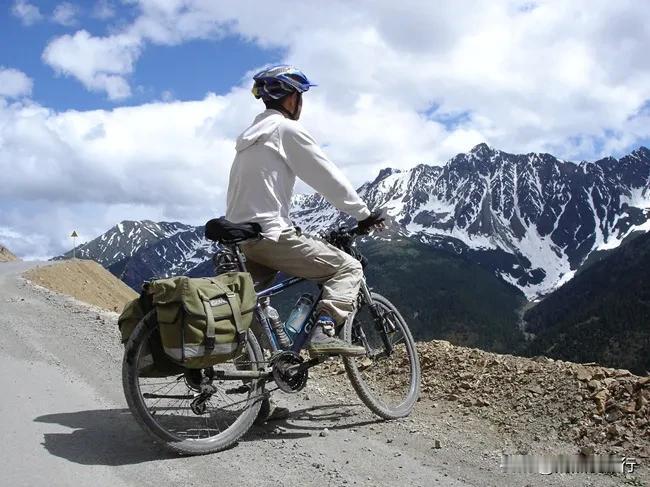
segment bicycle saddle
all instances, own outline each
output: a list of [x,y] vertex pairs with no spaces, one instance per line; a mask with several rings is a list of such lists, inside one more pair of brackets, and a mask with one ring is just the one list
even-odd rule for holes
[[261,226],[257,223],[252,222],[246,223],[234,223],[227,220],[223,217],[212,219],[207,222],[205,226],[205,238],[225,244],[230,244],[237,243],[242,241],[259,237],[261,233]]

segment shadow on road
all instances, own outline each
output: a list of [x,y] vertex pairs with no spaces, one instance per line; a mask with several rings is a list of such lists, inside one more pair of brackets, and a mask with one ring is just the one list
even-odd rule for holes
[[247,435],[242,441],[254,441],[261,438],[277,437],[276,432],[278,427],[283,428],[281,439],[291,439],[312,437],[315,431],[321,431],[325,428],[332,430],[347,430],[385,421],[378,418],[373,420],[355,421],[359,415],[359,404],[352,403],[348,404],[333,403],[307,407],[291,411],[288,418],[284,420],[276,420],[251,428],[251,434]]
[[[51,454],[82,465],[97,465],[114,466],[136,464],[179,457],[153,442],[138,425],[128,409],[102,409],[52,414],[37,417],[34,421],[42,423],[57,424],[74,430],[70,432],[54,433],[45,433],[42,445]],[[254,441],[277,438],[277,426],[283,427],[284,431],[281,437],[285,439],[293,439],[308,438],[314,435],[314,431],[323,429],[338,430],[350,429],[380,422],[380,419],[368,421],[354,421],[358,417],[357,404],[325,404],[291,411],[289,418],[253,427],[240,441]]]
[[153,442],[138,425],[128,409],[101,409],[44,415],[36,418],[36,422],[56,424],[75,429],[71,432],[59,433],[45,433],[43,445],[51,454],[79,464],[115,466],[141,463],[166,459],[177,458],[177,456],[167,451]]

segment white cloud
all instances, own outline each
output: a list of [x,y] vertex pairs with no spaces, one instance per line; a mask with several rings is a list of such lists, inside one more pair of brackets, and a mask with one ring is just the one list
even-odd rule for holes
[[175,97],[173,91],[169,90],[163,90],[160,97],[162,101],[167,102],[171,102],[175,100]]
[[[56,39],[47,48],[43,58],[60,72],[75,76],[90,89],[107,92],[111,99],[129,96],[128,78],[147,43],[174,44],[197,38],[216,38],[230,33],[264,46],[280,47],[286,50],[286,60],[300,66],[318,82],[323,107],[337,114],[362,115],[357,108],[363,97],[371,97],[381,110],[391,109],[397,117],[415,118],[418,113],[427,113],[435,122],[456,124],[456,129],[504,149],[514,151],[553,150],[567,157],[589,156],[576,136],[602,142],[608,133],[620,131],[627,121],[650,97],[650,62],[646,52],[650,34],[643,19],[650,17],[650,4],[627,1],[530,2],[505,0],[479,4],[467,1],[440,4],[412,0],[343,2],[278,2],[175,0],[162,3],[151,0],[139,0],[140,15],[116,34],[96,38],[83,31]],[[425,131],[434,124],[422,117],[413,129]],[[112,60],[108,69],[91,60],[105,58]],[[278,11],[290,11],[292,15],[278,16]]]
[[64,2],[56,6],[52,14],[52,20],[55,22],[64,26],[71,26],[76,24],[77,20],[76,18],[79,12],[77,7],[69,2]]
[[200,101],[188,102],[154,103],[137,107],[123,107],[110,111],[68,112],[58,113],[35,104],[0,102],[0,172],[3,176],[0,192],[0,225],[15,232],[10,248],[22,255],[38,255],[59,253],[69,246],[67,235],[75,228],[84,238],[92,238],[123,219],[166,219],[201,224],[209,218],[223,213],[224,194],[230,164],[234,155],[234,140],[223,127],[227,125],[245,126],[258,108],[248,93],[237,90],[226,97],[211,95]]
[[131,92],[129,85],[124,76],[130,74],[133,70],[134,62],[138,58],[141,48],[141,41],[137,38],[124,34],[120,34],[107,37],[94,37],[84,30],[80,30],[73,35],[64,35],[50,42],[43,53],[43,60],[50,65],[59,73],[72,75],[76,77],[89,89],[95,91],[105,91],[111,100],[116,100],[128,97]]
[[42,16],[37,6],[31,4],[25,0],[16,0],[13,5],[11,10],[12,14],[20,19],[23,24],[28,26],[42,20]]
[[[650,59],[646,52],[650,37],[645,19],[650,16],[650,4],[630,1],[522,2],[507,0],[479,4],[465,1],[440,3],[390,0],[347,2],[275,2],[184,0],[163,1],[141,0],[136,20],[101,38],[83,30],[51,40],[42,56],[60,74],[74,76],[90,90],[105,92],[114,100],[130,96],[129,79],[143,50],[150,43],[170,45],[193,39],[237,35],[261,46],[282,48],[287,62],[298,64],[319,86],[305,95],[303,122],[356,184],[374,177],[379,167],[409,167],[419,163],[440,163],[482,141],[509,152],[547,151],[566,159],[594,159],[602,155],[626,151],[650,136]],[[88,236],[101,232],[123,218],[178,219],[196,224],[223,211],[226,180],[234,139],[262,105],[249,94],[251,72],[240,86],[223,96],[211,96],[195,102],[177,102],[163,93],[161,102],[109,111],[57,113],[36,105],[4,104],[0,110],[0,170],[11,182],[0,189],[0,205],[9,201],[37,202],[36,214],[65,237],[71,224]],[[29,229],[49,227],[25,224],[24,212],[16,210],[11,220],[2,212],[0,223],[29,235]],[[60,208],[74,208],[74,219]]]
[[17,97],[30,95],[32,90],[33,84],[32,80],[23,72],[15,69],[0,66],[0,97],[14,98]]

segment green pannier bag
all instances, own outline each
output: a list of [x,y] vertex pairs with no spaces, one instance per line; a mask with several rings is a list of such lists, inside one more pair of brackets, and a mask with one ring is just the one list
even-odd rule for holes
[[[169,359],[164,352],[161,343],[159,333],[155,333],[150,336],[147,344],[140,359],[141,367],[139,372],[141,377],[164,377],[181,374],[183,373],[183,368]],[[138,324],[153,307],[150,295],[144,290],[140,297],[126,304],[123,311],[118,319],[118,325],[121,335],[122,343],[125,345]],[[155,319],[155,315],[151,318]]]
[[229,272],[214,277],[198,278],[190,278],[182,276],[152,281],[146,285],[146,292],[151,294],[153,305],[156,310],[162,347],[168,357],[187,368],[204,368],[230,359],[237,355],[245,344],[247,331],[251,325],[257,300],[253,282],[249,273],[241,272]]
[[136,326],[143,318],[146,313],[143,310],[143,306],[141,301],[146,298],[144,295],[127,303],[118,319],[118,327],[121,334],[121,343],[126,344]]

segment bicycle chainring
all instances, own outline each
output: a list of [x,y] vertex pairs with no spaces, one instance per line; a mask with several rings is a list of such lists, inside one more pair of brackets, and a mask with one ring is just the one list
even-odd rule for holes
[[290,351],[283,351],[272,357],[271,362],[273,379],[280,390],[287,393],[294,393],[303,389],[307,382],[308,378],[308,369],[301,370],[297,370],[298,366],[303,363],[303,359],[295,353]]

